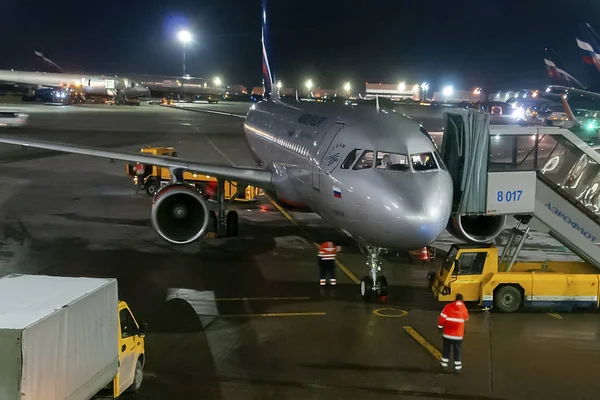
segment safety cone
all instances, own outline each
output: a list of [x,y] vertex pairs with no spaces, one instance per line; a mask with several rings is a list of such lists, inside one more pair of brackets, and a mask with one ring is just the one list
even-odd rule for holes
[[429,255],[427,247],[423,247],[421,251],[420,258],[421,261],[429,261]]

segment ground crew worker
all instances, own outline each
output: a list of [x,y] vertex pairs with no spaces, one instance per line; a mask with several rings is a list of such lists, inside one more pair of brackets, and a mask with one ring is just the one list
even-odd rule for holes
[[441,365],[445,371],[449,362],[451,349],[453,351],[455,371],[459,374],[462,370],[461,353],[461,347],[464,334],[464,324],[469,318],[469,313],[464,303],[462,294],[457,294],[455,301],[446,305],[440,315],[437,328],[443,331],[443,348],[441,360]]
[[320,285],[325,286],[326,284],[327,276],[329,276],[329,281],[330,285],[334,286],[337,284],[335,276],[335,261],[337,252],[341,250],[341,246],[335,246],[334,242],[328,241],[322,243],[319,249],[318,255],[318,259],[320,272]]

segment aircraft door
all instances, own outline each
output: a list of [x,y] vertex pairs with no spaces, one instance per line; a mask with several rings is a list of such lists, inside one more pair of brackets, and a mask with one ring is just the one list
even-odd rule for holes
[[314,155],[314,159],[312,165],[312,175],[313,189],[320,190],[320,182],[321,168],[326,154],[330,146],[338,132],[344,127],[344,123],[337,122],[327,131],[321,140]]

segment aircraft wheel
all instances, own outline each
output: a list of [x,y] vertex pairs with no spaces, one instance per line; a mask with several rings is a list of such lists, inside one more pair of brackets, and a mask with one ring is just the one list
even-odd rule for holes
[[235,211],[231,211],[227,213],[227,219],[226,223],[227,229],[227,236],[232,237],[237,236],[238,234],[238,213]]
[[388,292],[388,285],[387,280],[385,276],[379,276],[376,281],[378,287],[377,292],[379,296],[387,296]]
[[360,286],[361,296],[365,301],[369,301],[371,297],[373,285],[373,282],[371,278],[367,276],[365,276],[361,281]]
[[152,197],[156,194],[160,186],[159,182],[158,182],[154,179],[147,182],[146,183],[146,187],[145,189],[147,194]]

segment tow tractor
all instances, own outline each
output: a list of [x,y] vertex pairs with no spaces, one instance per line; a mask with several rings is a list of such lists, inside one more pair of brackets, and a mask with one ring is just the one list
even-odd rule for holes
[[[183,176],[183,182],[193,185],[207,200],[215,199],[218,204],[218,214],[210,210],[208,236],[214,236],[223,231],[228,236],[237,236],[238,226],[238,216],[236,211],[225,212],[225,201],[243,203],[256,202],[260,196],[264,196],[264,191],[256,187],[225,180],[219,180],[215,177],[184,171]],[[171,175],[169,169],[152,165],[145,165],[143,175],[138,176],[135,169],[137,164],[126,163],[126,174],[132,177],[136,190],[142,189],[150,196],[155,196],[161,188],[171,183]],[[141,153],[171,157],[178,157],[177,151],[172,147],[145,147],[140,150]]]
[[597,269],[585,262],[517,262],[504,255],[499,260],[497,247],[490,245],[455,245],[450,249],[445,260],[439,268],[428,275],[429,287],[437,300],[443,302],[453,301],[457,293],[461,293],[465,301],[476,302],[485,309],[496,308],[502,312],[514,312],[525,307],[556,307],[570,310],[574,308],[598,308],[600,276]]

